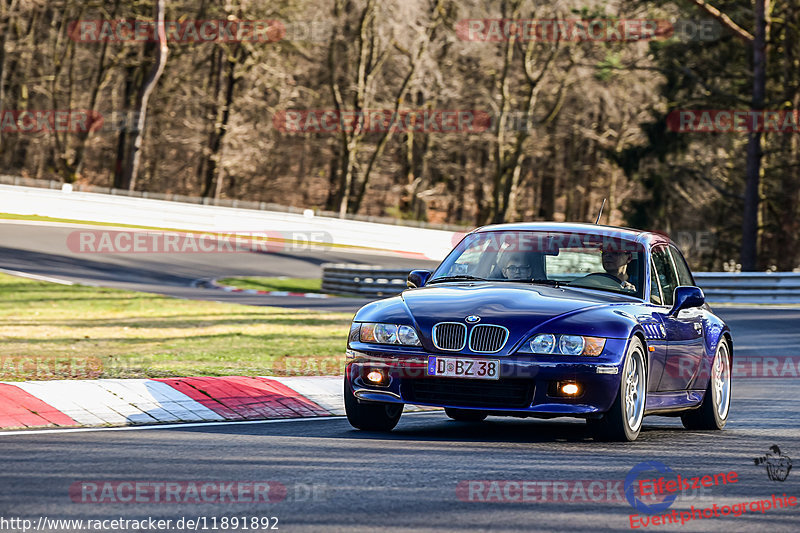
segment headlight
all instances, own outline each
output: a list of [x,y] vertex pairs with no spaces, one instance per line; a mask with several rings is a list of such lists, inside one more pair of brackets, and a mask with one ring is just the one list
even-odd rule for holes
[[360,332],[361,324],[354,321],[351,325],[350,332],[348,338],[348,343],[360,341]]
[[[367,343],[419,346],[422,345],[413,327],[405,325],[388,324],[380,323],[361,323],[358,328],[359,333],[357,340]],[[357,327],[354,325],[351,329],[351,340],[355,341],[352,335],[353,329]]]
[[397,343],[397,332],[398,326],[389,324],[376,324],[374,330],[374,337],[377,342],[383,344],[393,344]]
[[518,351],[518,353],[545,354],[556,354],[574,356],[598,356],[602,353],[606,340],[605,338],[573,335],[563,335],[539,334],[526,341]]
[[583,337],[574,335],[561,335],[559,342],[559,350],[562,354],[569,355],[580,355],[583,351],[585,344]]
[[534,337],[527,343],[531,353],[542,354],[549,354],[553,352],[556,346],[556,339],[554,335],[548,334],[539,334]]
[[421,344],[419,339],[413,327],[402,325],[398,329],[398,340],[399,344],[417,346]]

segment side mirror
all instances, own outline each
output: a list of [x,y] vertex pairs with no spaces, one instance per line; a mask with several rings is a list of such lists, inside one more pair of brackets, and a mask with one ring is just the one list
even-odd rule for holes
[[684,309],[700,307],[705,303],[704,293],[699,287],[691,286],[679,286],[674,291],[674,303],[672,308],[669,313],[670,316],[676,315],[680,310]]
[[407,288],[418,288],[422,287],[426,284],[432,273],[431,271],[425,270],[413,270],[408,274],[407,283]]

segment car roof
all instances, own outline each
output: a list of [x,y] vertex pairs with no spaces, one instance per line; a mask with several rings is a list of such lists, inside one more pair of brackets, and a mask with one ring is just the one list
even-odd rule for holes
[[640,243],[644,245],[653,245],[658,243],[671,244],[671,240],[666,234],[659,232],[650,232],[636,229],[621,227],[587,223],[534,222],[521,222],[489,225],[478,228],[472,232],[477,233],[497,231],[538,231],[580,233],[595,235],[611,236]]

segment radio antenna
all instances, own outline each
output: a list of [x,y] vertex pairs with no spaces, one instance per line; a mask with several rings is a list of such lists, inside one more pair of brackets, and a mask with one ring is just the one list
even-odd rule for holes
[[604,198],[599,211],[595,224],[598,224],[600,220],[603,210],[604,206],[606,202],[606,199]]

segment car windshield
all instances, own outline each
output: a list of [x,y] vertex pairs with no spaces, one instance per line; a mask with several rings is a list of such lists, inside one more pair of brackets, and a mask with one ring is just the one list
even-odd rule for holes
[[642,270],[644,263],[644,249],[642,245],[622,237],[619,231],[609,230],[605,232],[587,233],[541,231],[488,231],[471,234],[464,238],[436,270],[429,283],[437,283],[480,280],[525,283],[541,283],[595,289],[643,297],[644,289]]

